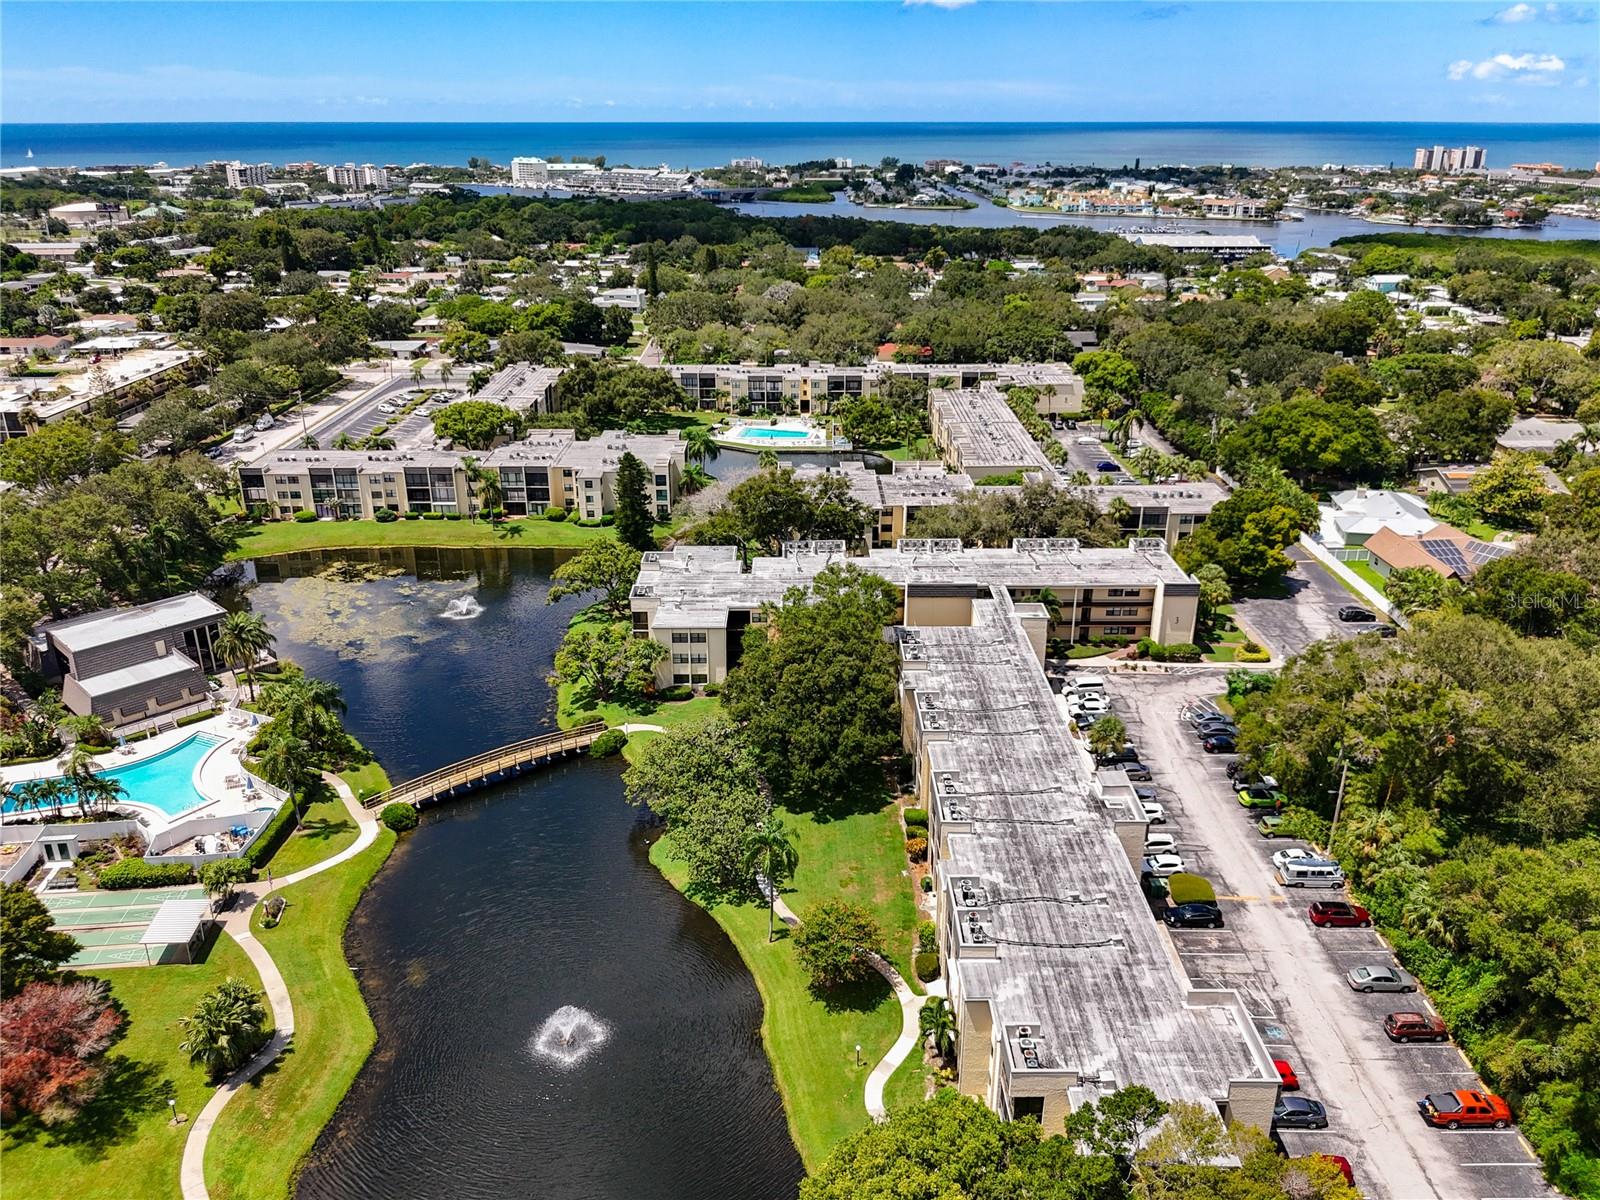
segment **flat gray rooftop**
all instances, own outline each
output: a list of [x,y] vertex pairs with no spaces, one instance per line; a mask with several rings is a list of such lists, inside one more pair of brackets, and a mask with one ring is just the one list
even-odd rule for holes
[[1075,1072],[1108,1088],[1143,1083],[1165,1099],[1223,1100],[1233,1079],[1270,1079],[1271,1065],[1238,1005],[1191,1003],[1191,986],[1151,914],[1114,828],[1121,812],[1097,797],[1087,757],[1077,749],[1008,599],[1002,597],[974,604],[973,625],[908,628],[902,688],[913,690],[919,728],[938,731],[925,741],[936,802],[957,797],[971,830],[948,835],[950,856],[935,867],[961,935],[953,963],[964,999],[989,999],[1015,1074],[1027,1069],[1008,1027],[1026,1026],[1040,1068]]
[[944,431],[943,437],[957,449],[962,469],[988,468],[1053,470],[1053,466],[1010,407],[1003,393],[992,384],[985,383],[975,388],[955,389],[932,389],[929,400]]
[[199,593],[189,593],[134,607],[107,610],[41,626],[39,631],[48,635],[59,645],[74,654],[96,647],[139,637],[153,637],[165,632],[221,619],[227,614],[222,607]]

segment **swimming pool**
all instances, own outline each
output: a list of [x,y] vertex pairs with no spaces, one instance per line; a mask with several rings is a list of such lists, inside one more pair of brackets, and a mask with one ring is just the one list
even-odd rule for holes
[[[208,802],[208,798],[197,790],[193,781],[194,772],[201,759],[224,739],[204,733],[194,735],[157,755],[117,770],[102,772],[103,777],[115,780],[124,789],[126,801],[156,809],[169,817],[175,817]],[[14,795],[8,792],[0,811],[11,813],[18,811]]]
[[745,427],[736,431],[738,437],[757,440],[766,439],[780,440],[785,439],[805,439],[813,436],[813,431],[802,429],[793,429],[777,427]]

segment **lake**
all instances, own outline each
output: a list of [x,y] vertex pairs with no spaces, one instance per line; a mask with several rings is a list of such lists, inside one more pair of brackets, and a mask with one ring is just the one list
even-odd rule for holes
[[[420,829],[403,839],[357,909],[346,942],[378,1030],[379,1044],[309,1160],[296,1193],[303,1200],[496,1200],[503,1197],[773,1200],[794,1195],[802,1173],[759,1036],[761,1001],[737,953],[715,922],[671,887],[647,860],[655,833],[622,798],[621,760],[576,760],[427,811]],[[267,619],[282,654],[341,687],[349,708],[346,723],[398,780],[554,726],[551,657],[578,602],[545,603],[558,551],[495,548],[307,553],[250,563],[249,604]],[[588,1015],[579,1037],[600,1043],[571,1067],[529,1047],[541,1024],[568,1005]]]

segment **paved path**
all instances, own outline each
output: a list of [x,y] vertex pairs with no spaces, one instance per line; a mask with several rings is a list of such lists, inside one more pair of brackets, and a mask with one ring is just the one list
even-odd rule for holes
[[920,1010],[927,997],[915,993],[890,963],[875,954],[870,956],[873,965],[889,983],[895,994],[902,1012],[902,1029],[898,1038],[885,1056],[874,1066],[867,1079],[865,1091],[865,1104],[868,1112],[876,1122],[886,1120],[888,1115],[884,1102],[884,1089],[889,1079],[921,1041]]
[[656,724],[644,723],[628,723],[615,727],[631,737],[634,733],[663,733],[667,732],[666,728]]
[[267,1044],[219,1087],[192,1123],[184,1147],[180,1171],[182,1200],[210,1200],[204,1176],[204,1159],[209,1136],[219,1116],[235,1094],[275,1060],[291,1042],[295,1027],[294,1011],[288,988],[267,949],[252,935],[251,917],[257,904],[270,893],[344,863],[366,849],[378,836],[377,816],[362,807],[342,779],[324,771],[323,780],[335,789],[358,826],[358,837],[352,845],[332,857],[266,885],[260,881],[236,893],[236,898],[222,919],[223,930],[238,943],[258,970],[272,1012],[275,1029]]

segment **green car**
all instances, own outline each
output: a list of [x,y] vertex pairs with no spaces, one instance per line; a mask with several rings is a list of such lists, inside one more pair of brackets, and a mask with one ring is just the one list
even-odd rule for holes
[[1240,804],[1247,808],[1263,808],[1280,809],[1286,804],[1287,798],[1282,792],[1262,784],[1253,784],[1246,788],[1239,790],[1237,794]]
[[1260,818],[1255,825],[1259,834],[1262,838],[1272,838],[1287,836],[1280,829],[1284,819],[1281,815],[1274,813]]

